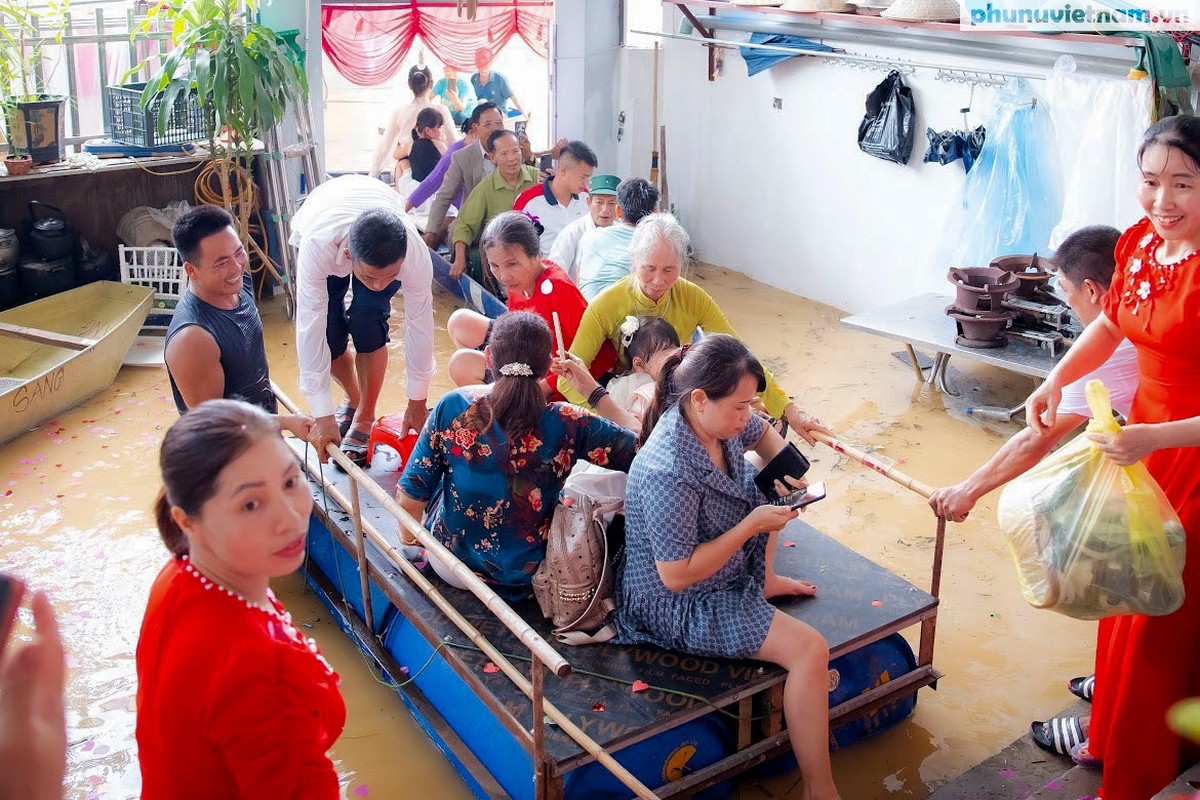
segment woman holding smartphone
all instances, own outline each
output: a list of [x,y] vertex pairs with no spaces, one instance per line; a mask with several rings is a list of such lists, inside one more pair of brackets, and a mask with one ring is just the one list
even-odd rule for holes
[[715,333],[669,357],[660,370],[655,402],[643,420],[644,443],[630,468],[626,506],[626,558],[616,620],[620,643],[645,643],[704,656],[757,659],[778,664],[789,672],[784,689],[784,710],[792,745],[804,778],[804,800],[828,800],[839,797],[831,774],[828,747],[828,644],[811,626],[777,610],[769,601],[773,597],[816,594],[816,585],[774,574],[773,564],[779,531],[798,514],[791,506],[769,504],[755,485],[744,457],[751,450],[768,463],[786,447],[782,436],[753,412],[753,400],[767,385],[762,365],[736,337]]
[[212,400],[191,409],[168,430],[159,453],[164,485],[154,508],[158,529],[171,557],[153,584],[137,648],[138,708],[136,731],[145,800],[200,798],[261,798],[333,800],[339,796],[338,776],[327,752],[342,730],[346,716],[337,676],[311,638],[304,637],[269,588],[269,579],[293,573],[303,563],[312,498],[296,457],[283,441],[275,418],[240,400]]

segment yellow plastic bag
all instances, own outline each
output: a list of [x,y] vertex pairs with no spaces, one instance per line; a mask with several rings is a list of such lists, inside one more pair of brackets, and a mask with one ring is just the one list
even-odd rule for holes
[[[999,523],[1009,545],[1025,597],[1034,607],[1051,609],[1072,617],[1089,620],[1130,613],[1161,616],[1177,610],[1185,599],[1182,577],[1185,553],[1185,533],[1179,519],[1159,485],[1140,462],[1123,468],[1108,459],[1086,436],[1080,435],[1022,476],[1009,483],[1000,496]],[[1087,432],[1120,434],[1120,427],[1112,416],[1109,393],[1101,382],[1092,379],[1085,388],[1092,417]]]

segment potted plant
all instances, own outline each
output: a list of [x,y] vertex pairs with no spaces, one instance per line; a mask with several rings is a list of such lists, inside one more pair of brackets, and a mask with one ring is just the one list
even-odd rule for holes
[[[62,159],[65,155],[63,124],[66,97],[40,93],[36,84],[36,71],[43,57],[41,46],[52,40],[60,43],[66,25],[69,0],[50,0],[44,9],[36,11],[31,7],[31,0],[0,0],[0,17],[7,27],[0,26],[0,106],[7,128],[9,155],[26,155],[32,163],[48,163]],[[49,22],[49,29],[43,33],[39,22]],[[10,174],[19,174],[10,165]]]
[[[143,110],[160,103],[157,126],[160,134],[178,103],[198,102],[207,125],[211,152],[218,161],[216,169],[224,205],[236,218],[243,241],[253,249],[258,249],[249,235],[250,216],[258,210],[251,193],[249,168],[255,141],[282,121],[288,108],[308,102],[308,81],[299,58],[279,33],[252,20],[259,0],[166,0],[150,8],[139,31],[149,31],[164,20],[172,33],[172,48],[142,91]],[[270,265],[268,257],[259,250],[262,263]]]

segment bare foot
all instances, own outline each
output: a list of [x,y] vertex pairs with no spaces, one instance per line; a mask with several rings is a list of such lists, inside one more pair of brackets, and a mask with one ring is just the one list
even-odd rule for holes
[[777,575],[771,575],[766,579],[764,587],[764,596],[768,599],[785,596],[814,596],[817,591],[816,585],[807,581],[798,580]]

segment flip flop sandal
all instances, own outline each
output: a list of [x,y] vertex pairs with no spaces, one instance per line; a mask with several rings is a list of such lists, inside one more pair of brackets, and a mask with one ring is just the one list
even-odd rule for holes
[[360,467],[364,466],[367,461],[367,452],[369,441],[369,432],[358,430],[351,430],[343,437],[340,448],[346,455],[351,462]]
[[335,420],[338,426],[340,436],[345,437],[350,429],[356,410],[346,401],[334,412]]
[[1086,740],[1071,749],[1070,754],[1071,759],[1077,765],[1088,769],[1103,770],[1103,761],[1090,754],[1087,749],[1088,743]]
[[1094,695],[1095,679],[1095,674],[1084,677],[1078,677],[1071,679],[1068,683],[1068,688],[1070,693],[1086,701],[1091,701]]
[[1071,756],[1072,749],[1086,742],[1086,736],[1083,732],[1079,717],[1057,717],[1047,721],[1034,721],[1031,725],[1031,739],[1041,748],[1049,752],[1065,756]]

